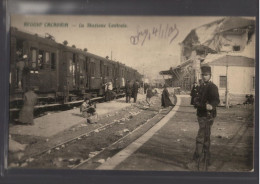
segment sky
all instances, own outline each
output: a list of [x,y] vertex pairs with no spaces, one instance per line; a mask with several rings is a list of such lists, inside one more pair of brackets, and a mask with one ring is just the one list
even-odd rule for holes
[[[11,26],[18,28],[20,30],[35,34],[36,33],[43,36],[48,33],[55,37],[56,42],[61,43],[65,40],[67,40],[69,46],[75,45],[78,48],[82,49],[87,48],[89,52],[104,57],[109,56],[110,59],[118,61],[138,70],[142,74],[149,79],[162,78],[159,74],[160,71],[169,69],[170,67],[174,67],[180,64],[180,44],[185,38],[191,30],[200,26],[222,18],[224,17],[206,17],[186,16],[182,17],[178,16],[95,16],[35,16],[13,15],[11,18]],[[69,26],[63,27],[49,27],[48,23],[65,23]],[[106,26],[104,27],[100,27],[101,24]],[[94,27],[96,23],[98,26]],[[116,25],[121,25],[121,27]]]

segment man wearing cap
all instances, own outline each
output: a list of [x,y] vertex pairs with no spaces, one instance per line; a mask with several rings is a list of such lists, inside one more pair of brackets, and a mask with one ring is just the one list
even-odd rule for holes
[[202,65],[201,68],[202,78],[203,82],[200,87],[199,90],[198,96],[194,100],[195,106],[197,109],[197,117],[199,125],[199,128],[198,133],[196,139],[196,149],[193,158],[196,162],[198,167],[196,168],[200,169],[201,168],[199,167],[203,165],[202,163],[204,163],[204,168],[208,169],[207,168],[207,165],[210,164],[210,139],[211,127],[213,123],[217,113],[216,111],[216,107],[219,103],[220,102],[219,97],[218,88],[214,83],[210,81],[211,75],[211,67],[208,65]]

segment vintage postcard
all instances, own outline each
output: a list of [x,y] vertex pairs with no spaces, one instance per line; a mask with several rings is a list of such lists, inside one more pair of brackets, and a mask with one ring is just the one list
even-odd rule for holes
[[110,170],[161,171],[238,172],[254,172],[255,104],[255,82],[256,17],[180,16],[79,16],[57,15],[12,15],[10,33],[10,71],[9,75],[10,93],[9,99],[10,105],[8,168]]

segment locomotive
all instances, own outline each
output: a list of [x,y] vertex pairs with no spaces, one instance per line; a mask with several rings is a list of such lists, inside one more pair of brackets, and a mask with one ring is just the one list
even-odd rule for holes
[[[11,39],[10,74],[10,109],[21,101],[26,88],[31,87],[37,93],[39,102],[50,103],[66,103],[84,99],[86,97],[94,98],[97,97],[101,97],[104,95],[104,91],[103,87],[106,82],[112,82],[113,86],[113,91],[118,94],[124,92],[125,81],[129,80],[132,82],[136,80],[140,80],[143,76],[134,69],[116,61],[90,53],[74,47],[70,47],[64,44],[58,43],[55,40],[51,35],[46,34],[45,37],[21,31],[11,26],[10,35]],[[28,56],[26,57],[22,59],[21,56]],[[23,59],[23,63],[19,61]]]

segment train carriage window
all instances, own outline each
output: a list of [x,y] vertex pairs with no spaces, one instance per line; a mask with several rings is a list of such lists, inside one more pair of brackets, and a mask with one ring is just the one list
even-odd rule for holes
[[51,69],[56,69],[56,60],[55,53],[51,53]]
[[95,63],[93,62],[91,62],[91,68],[90,69],[92,78],[94,75],[95,77]]
[[46,67],[43,68],[49,68],[50,62],[50,53],[49,52],[45,52],[45,63],[44,63]]
[[37,56],[37,50],[35,48],[31,48],[31,67],[34,69],[38,68],[37,67],[37,58],[36,60]]
[[69,65],[69,71],[72,76],[72,84],[75,85],[75,81],[76,83],[75,78],[75,62],[71,59],[69,59],[69,63],[70,67]]
[[39,50],[38,59],[38,65],[39,69],[43,69],[43,59],[44,51],[43,50]]
[[84,64],[85,70],[87,73],[88,71],[88,64],[87,64],[89,59],[88,58],[87,56]]
[[77,85],[76,84],[76,77],[77,65],[76,58],[76,54],[73,54],[73,64],[72,62],[73,68],[73,75],[72,73],[73,77],[73,86]]
[[109,76],[109,67],[107,65],[106,71],[106,75]]

